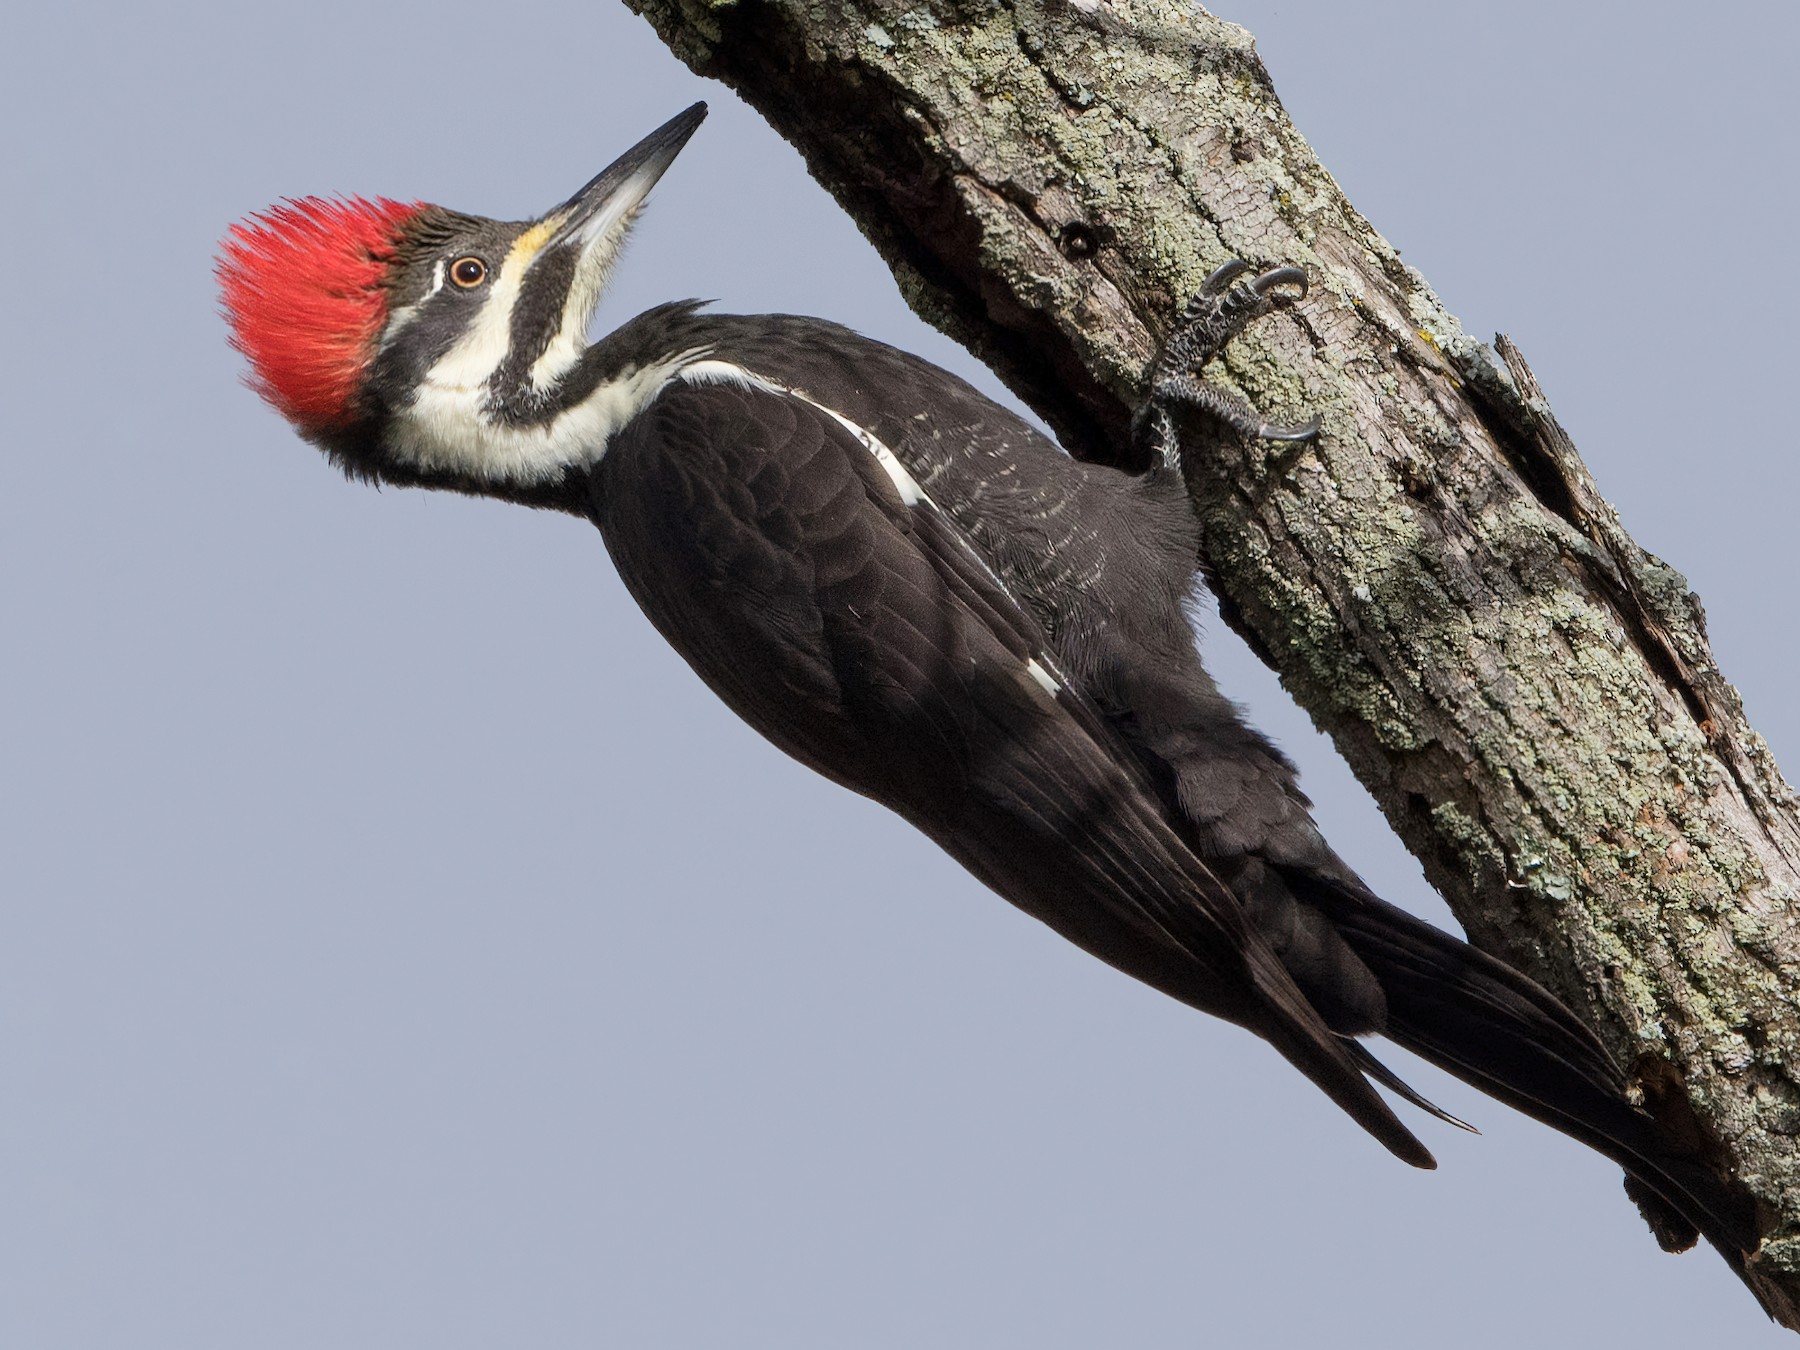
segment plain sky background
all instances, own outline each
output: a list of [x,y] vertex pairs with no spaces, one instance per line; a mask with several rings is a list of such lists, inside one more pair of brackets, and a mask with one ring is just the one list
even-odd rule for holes
[[[673,296],[828,315],[995,384],[905,310],[881,264],[779,139],[723,89],[694,78],[616,1],[323,0],[282,5],[19,5],[0,53],[5,481],[0,510],[0,1344],[11,1350],[590,1347],[1731,1347],[1786,1344],[1713,1254],[1660,1255],[1603,1159],[1391,1052],[1406,1077],[1486,1132],[1476,1139],[1413,1116],[1443,1166],[1426,1175],[1397,1164],[1264,1045],[1140,988],[1016,914],[883,811],[808,776],[731,719],[635,613],[588,526],[499,504],[349,486],[245,389],[216,312],[210,255],[229,222],[286,194],[378,193],[515,218],[552,206],[639,136],[700,96],[715,110],[654,197],[600,322]],[[1800,8],[1786,4],[1219,3],[1253,31],[1292,115],[1355,202],[1479,336],[1512,333],[1629,529],[1688,576],[1707,604],[1717,654],[1779,758],[1800,762],[1794,697],[1794,147]],[[1214,668],[1301,762],[1327,832],[1379,890],[1434,917],[1445,913],[1354,783],[1262,669],[1215,632]]]

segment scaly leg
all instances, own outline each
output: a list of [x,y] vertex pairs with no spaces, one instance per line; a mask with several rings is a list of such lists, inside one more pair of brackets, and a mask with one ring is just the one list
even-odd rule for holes
[[[1179,469],[1181,450],[1175,415],[1178,409],[1197,410],[1252,438],[1295,442],[1315,439],[1321,426],[1317,416],[1298,426],[1267,422],[1242,398],[1202,379],[1198,372],[1251,322],[1306,295],[1308,284],[1305,272],[1297,266],[1277,267],[1241,283],[1237,280],[1252,269],[1244,260],[1232,260],[1215,271],[1186,305],[1153,367],[1150,393],[1133,420],[1133,440],[1154,462]],[[1281,287],[1298,287],[1298,295],[1284,294]]]

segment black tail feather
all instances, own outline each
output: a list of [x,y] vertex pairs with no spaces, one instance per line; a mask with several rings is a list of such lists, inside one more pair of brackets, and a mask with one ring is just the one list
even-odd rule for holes
[[1481,1131],[1475,1126],[1446,1111],[1425,1097],[1399,1077],[1359,1042],[1345,1038],[1347,1047],[1364,1074],[1396,1094],[1404,1100],[1444,1122],[1478,1136]]
[[[1646,1189],[1707,1238],[1742,1276],[1745,1257],[1759,1242],[1754,1206],[1695,1156],[1681,1152],[1653,1118],[1629,1102],[1625,1077],[1599,1039],[1550,993],[1519,972],[1373,896],[1330,887],[1335,896],[1307,895],[1329,912],[1343,938],[1380,981],[1388,1001],[1386,1037],[1494,1097],[1584,1143],[1623,1166],[1639,1195]],[[1391,1073],[1370,1073],[1391,1087]]]

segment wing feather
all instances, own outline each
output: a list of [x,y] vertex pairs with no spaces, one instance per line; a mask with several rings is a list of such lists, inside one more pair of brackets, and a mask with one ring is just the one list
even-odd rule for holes
[[617,438],[594,476],[593,512],[626,583],[657,627],[727,703],[782,750],[909,819],[1002,896],[1103,959],[1187,1003],[1260,1033],[1396,1154],[1422,1167],[1432,1160],[1365,1079],[1360,1067],[1246,921],[1239,902],[1183,841],[1136,760],[1084,694],[1056,674],[1056,656],[1040,625],[1000,581],[966,533],[927,501],[909,506],[871,449],[837,419],[802,400],[736,384],[674,384]]

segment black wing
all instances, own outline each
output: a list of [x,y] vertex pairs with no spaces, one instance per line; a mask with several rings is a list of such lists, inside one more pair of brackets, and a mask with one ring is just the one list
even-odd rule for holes
[[615,440],[593,475],[592,511],[625,582],[654,624],[733,710],[789,754],[912,821],[1002,896],[1109,963],[1195,1007],[1241,1024],[1265,1037],[1392,1151],[1416,1166],[1432,1159],[1366,1081],[1350,1048],[1333,1034],[1244,916],[1240,903],[1185,844],[1135,759],[1084,696],[1061,677],[1044,632],[990,570],[967,536],[927,500],[910,504],[868,438],[804,399],[743,384],[674,384]]

